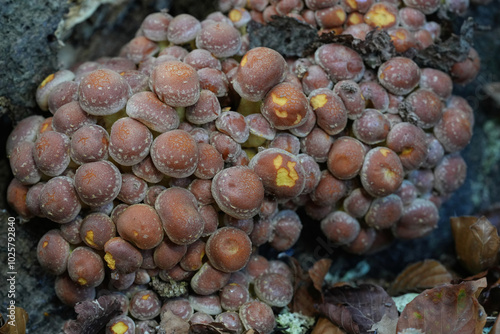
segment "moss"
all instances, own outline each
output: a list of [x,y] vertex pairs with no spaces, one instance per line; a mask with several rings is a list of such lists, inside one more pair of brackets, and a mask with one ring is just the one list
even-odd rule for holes
[[314,318],[303,315],[299,313],[291,313],[286,307],[277,317],[277,322],[278,326],[282,331],[283,333],[296,334],[301,334],[306,333],[307,330],[313,326],[315,322]]

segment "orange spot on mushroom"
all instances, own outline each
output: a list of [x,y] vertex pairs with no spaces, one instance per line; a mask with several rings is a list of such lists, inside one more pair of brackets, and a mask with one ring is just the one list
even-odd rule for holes
[[315,96],[310,99],[310,102],[314,110],[315,110],[322,107],[326,104],[328,100],[326,94],[320,94]]
[[45,151],[50,145],[49,141],[46,137],[42,137],[39,141],[37,145],[36,144],[37,153],[39,156],[43,154]]
[[53,80],[55,75],[53,74],[51,74],[45,78],[42,82],[39,87],[42,88],[48,83],[52,81]]
[[55,190],[53,190],[52,193],[49,193],[47,194],[48,198],[47,203],[46,201],[45,205],[49,205],[56,202],[55,195]]
[[150,298],[150,295],[148,294],[146,294],[140,298],[144,299],[142,300],[146,300]]
[[50,127],[51,125],[51,121],[48,119],[43,122],[39,132],[40,132],[40,134],[45,132],[49,129],[52,127]]
[[130,130],[126,125],[125,123],[121,123],[117,131],[116,137],[122,141],[123,142],[127,139],[130,134]]
[[81,144],[85,146],[89,137],[83,137],[79,139],[78,142],[78,143],[83,142],[83,143]]
[[91,182],[92,178],[96,178],[97,177],[93,170],[92,169],[88,169],[85,174],[82,178],[82,180],[86,180],[88,185]]
[[100,88],[110,87],[111,85],[109,74],[105,71],[101,70],[97,70],[88,75],[88,78],[90,78],[93,87]]
[[383,72],[388,71],[393,67],[390,65],[386,67],[385,67],[383,71],[380,73],[379,77],[380,79],[384,79],[385,77],[385,73]]
[[48,241],[44,241],[42,247],[43,248],[44,248],[48,245]]

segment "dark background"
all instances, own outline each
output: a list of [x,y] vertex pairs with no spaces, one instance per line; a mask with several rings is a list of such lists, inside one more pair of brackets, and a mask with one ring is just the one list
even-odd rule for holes
[[[100,5],[91,16],[70,29],[69,24],[80,16],[74,14],[82,1],[69,2],[57,0],[35,1],[6,0],[0,7],[0,117],[0,269],[7,263],[6,248],[7,217],[14,214],[7,206],[5,200],[5,191],[11,176],[5,156],[5,143],[13,123],[33,113],[39,113],[34,99],[36,87],[50,73],[79,61],[95,59],[100,56],[116,54],[121,46],[132,38],[142,19],[149,13],[171,7],[170,14],[188,12],[200,18],[215,10],[214,2],[155,0],[116,0],[109,4]],[[478,215],[491,209],[500,202],[500,109],[485,92],[485,87],[492,82],[500,81],[500,23],[500,2],[495,0],[487,6],[471,6],[467,16],[473,16],[478,25],[473,44],[481,56],[482,65],[480,73],[474,82],[464,87],[456,86],[453,93],[465,97],[474,108],[476,119],[472,141],[462,154],[468,164],[467,181],[441,208],[439,228],[426,238],[412,241],[398,241],[384,251],[364,257],[348,255],[339,250],[329,254],[327,249],[318,249],[318,223],[304,218],[305,231],[295,251],[295,255],[309,261],[317,260],[321,256],[330,255],[334,262],[331,274],[341,277],[355,267],[366,277],[384,282],[391,279],[408,264],[426,258],[438,259],[460,272],[460,268],[454,265],[454,250],[449,225],[449,216]],[[28,311],[30,318],[28,326],[30,332],[58,333],[64,320],[74,316],[73,311],[60,303],[53,291],[54,277],[46,274],[37,263],[35,251],[39,238],[48,230],[57,226],[45,220],[33,220],[23,225],[18,224],[16,233],[17,269],[16,303]],[[0,273],[0,291],[6,291],[7,282],[4,273]],[[5,314],[7,298],[4,294],[0,298],[0,313]],[[453,25],[459,28],[462,18],[453,18]],[[96,0],[87,3],[105,2]],[[82,20],[85,13],[80,12]],[[68,25],[65,29],[61,22]]]

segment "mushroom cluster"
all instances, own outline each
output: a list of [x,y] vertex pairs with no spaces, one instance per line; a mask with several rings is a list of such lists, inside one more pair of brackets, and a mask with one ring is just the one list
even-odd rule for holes
[[[35,95],[40,109],[51,113],[50,117],[35,115],[22,120],[8,137],[7,152],[14,177],[8,188],[8,202],[22,218],[43,217],[61,225],[42,236],[36,251],[42,267],[58,277],[54,286],[60,300],[69,305],[105,294],[114,294],[121,305],[121,313],[107,324],[107,333],[152,333],[168,312],[192,323],[220,322],[240,334],[246,328],[269,334],[275,326],[274,311],[287,305],[293,297],[293,271],[281,260],[269,260],[258,254],[258,247],[267,243],[281,253],[293,247],[301,234],[302,222],[295,210],[302,208],[332,242],[357,255],[376,250],[393,238],[413,239],[430,233],[438,223],[440,205],[463,184],[467,167],[459,152],[471,141],[474,113],[464,98],[452,95],[452,83],[469,83],[479,71],[479,58],[473,47],[464,61],[455,63],[448,72],[419,66],[408,56],[439,42],[440,26],[425,16],[443,8],[460,15],[465,10],[463,1],[412,0],[377,2],[370,0],[220,0],[221,12],[212,13],[202,22],[185,13],[174,17],[163,11],[148,15],[136,35],[123,47],[118,57],[102,58],[51,74],[39,86]],[[323,44],[308,58],[287,58],[267,47],[250,48],[245,26],[252,20],[265,25],[277,16],[288,16],[316,28],[319,35],[333,31],[363,41],[375,30],[388,33],[398,54],[372,69],[355,49],[336,43]]]

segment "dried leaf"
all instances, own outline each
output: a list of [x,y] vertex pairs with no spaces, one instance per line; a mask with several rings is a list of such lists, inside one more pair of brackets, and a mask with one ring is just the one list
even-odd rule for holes
[[500,316],[497,316],[495,323],[489,333],[490,334],[500,334]]
[[387,314],[386,313],[378,323],[374,324],[370,330],[370,332],[374,332],[377,334],[392,334],[396,333],[396,329],[398,320],[398,317],[392,317]]
[[304,314],[304,315],[313,317],[317,315],[318,312],[315,306],[321,298],[320,294],[313,286],[311,281],[307,284],[302,284],[295,290],[293,298],[291,303],[289,307],[291,312],[295,312]]
[[356,39],[351,35],[337,35],[333,32],[326,33],[321,35],[312,43],[305,47],[304,56],[310,56],[322,45],[331,43],[338,44],[354,49],[363,59],[366,65],[372,68],[376,68],[389,59],[390,59],[396,55],[394,45],[392,44],[390,35],[386,31],[380,30],[372,30],[366,35],[365,40]]
[[332,323],[329,319],[325,318],[321,317],[323,318],[319,318],[311,334],[345,334],[346,332],[341,329],[337,326]]
[[189,323],[181,318],[175,315],[169,310],[164,313],[159,326],[158,334],[188,334],[190,329]]
[[250,48],[253,48],[262,46],[274,49],[284,56],[293,57],[301,57],[305,47],[317,38],[317,30],[309,25],[289,17],[277,16],[272,16],[273,20],[265,25],[252,21],[248,24],[247,28],[250,38]]
[[477,274],[466,278],[454,280],[451,283],[456,284],[461,283],[467,281],[471,281],[480,279],[484,277],[487,281],[487,286],[480,294],[476,294],[476,297],[485,310],[487,314],[495,314],[500,312],[500,266],[496,266]]
[[346,285],[338,287],[332,287],[324,289],[323,297],[324,301],[320,307],[320,311],[327,315],[332,322],[342,328],[348,333],[353,334],[362,333],[366,333],[373,325],[381,320],[385,313],[392,317],[397,317],[397,310],[394,302],[384,289],[376,285],[364,284],[357,287],[353,287]]
[[107,295],[104,295],[95,300],[89,300],[77,303],[74,308],[77,315],[77,320],[70,320],[64,325],[64,334],[90,334],[97,333],[106,326],[107,323],[121,312],[121,307],[119,302],[115,296],[111,294]]
[[481,280],[464,282],[456,285],[447,284],[432,289],[426,290],[406,306],[399,319],[397,326],[397,332],[412,328],[420,330],[425,333],[471,333],[480,334],[486,322],[486,314],[476,298],[475,293],[486,286],[486,278],[479,279]]
[[403,292],[420,291],[434,287],[451,281],[452,276],[444,266],[439,262],[435,260],[425,260],[410,265],[407,267],[398,275],[388,291],[392,296]]
[[26,333],[26,325],[29,319],[29,315],[22,307],[15,307],[13,314],[11,314],[9,308],[6,316],[5,323],[0,329],[0,334],[22,334]]
[[470,19],[464,21],[460,31],[460,35],[453,35],[443,42],[433,44],[427,48],[417,53],[414,60],[420,67],[430,67],[438,69],[448,73],[453,65],[458,62],[461,62],[465,60],[469,52],[469,50],[473,41],[474,31],[474,23],[471,17]]
[[319,291],[321,291],[323,286],[324,278],[328,272],[330,267],[332,263],[332,259],[328,259],[324,258],[326,259],[321,259],[314,263],[312,267],[308,270],[309,276],[311,277],[314,287]]
[[292,270],[294,277],[294,296],[289,306],[291,312],[301,313],[307,316],[314,316],[318,313],[315,305],[321,301],[321,293],[314,288],[312,281],[307,272],[303,270],[299,262],[294,257],[285,257],[284,259]]
[[500,313],[500,283],[488,289],[485,293],[480,296],[480,300],[485,310],[488,314],[496,314]]
[[234,334],[237,332],[236,331],[228,329],[227,328],[223,323],[213,322],[209,324],[191,324],[189,331],[189,334]]
[[466,216],[467,217],[455,217],[451,218],[451,223],[452,231],[455,242],[455,247],[459,261],[466,269],[473,273],[477,273],[496,264],[499,250],[500,250],[500,238],[495,227],[484,217],[479,218]]
[[487,95],[493,99],[498,107],[500,107],[500,82],[493,82],[486,84],[483,88]]
[[399,296],[393,297],[392,298],[396,305],[397,310],[401,313],[408,304],[416,298],[419,294],[417,293],[407,293]]
[[[488,209],[481,211],[480,215],[484,215],[490,222],[494,226],[500,231],[500,202],[496,202],[488,207]],[[491,83],[492,87],[490,87],[490,84],[486,84],[484,88],[487,94],[494,93],[495,95],[494,99],[496,100],[499,108],[500,106],[500,82],[494,82],[496,83]],[[493,87],[494,92],[487,91]]]

